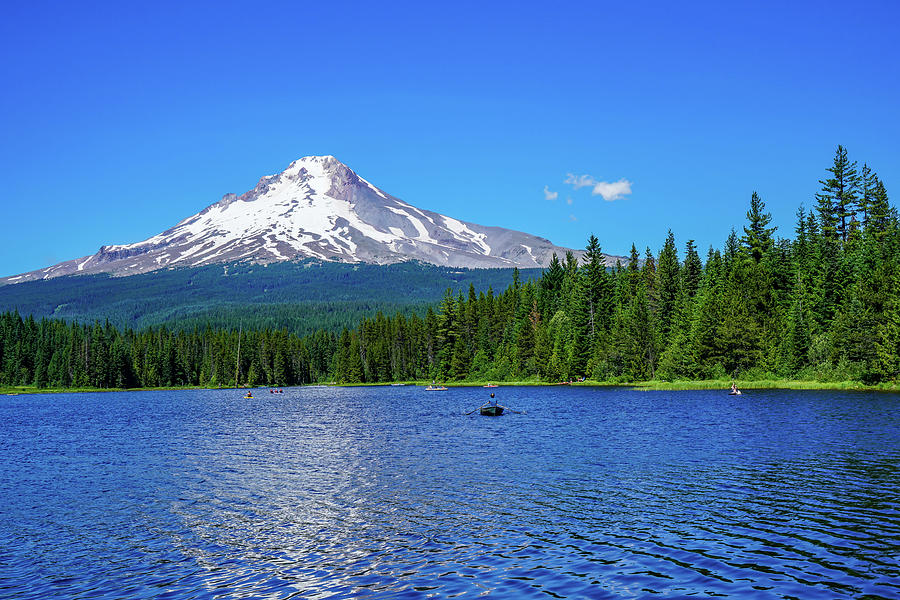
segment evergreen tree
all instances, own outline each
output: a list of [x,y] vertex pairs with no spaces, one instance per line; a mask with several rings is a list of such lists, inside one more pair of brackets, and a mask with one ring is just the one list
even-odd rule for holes
[[445,378],[453,374],[452,362],[457,339],[461,334],[458,305],[452,290],[448,288],[441,302],[437,321],[436,338],[436,357],[437,377]]
[[823,186],[817,197],[821,228],[823,235],[827,238],[834,238],[843,243],[847,241],[850,223],[856,212],[857,198],[857,189],[859,182],[856,167],[856,162],[850,162],[845,147],[838,145],[832,165],[828,170],[832,176],[818,182]]
[[592,234],[589,238],[583,260],[585,299],[587,309],[591,340],[591,347],[596,346],[596,338],[599,329],[608,329],[611,319],[614,297],[613,286],[605,265],[605,260],[601,251],[599,240]]
[[873,204],[875,200],[876,187],[878,179],[875,173],[864,163],[859,175],[859,189],[858,208],[862,215],[862,225],[864,229],[868,229],[870,224],[870,218]]
[[876,177],[870,210],[867,231],[877,239],[881,240],[889,230],[890,222],[892,215],[892,211],[883,182]]
[[759,263],[762,259],[773,247],[773,240],[772,235],[776,227],[767,227],[772,219],[771,213],[765,212],[765,204],[754,190],[751,196],[751,204],[747,214],[748,225],[744,226],[744,234],[742,241],[749,254],[754,261]]
[[694,240],[688,240],[686,247],[686,254],[684,264],[684,274],[683,279],[685,292],[688,298],[693,298],[696,294],[699,288],[703,267],[702,263],[694,245]]
[[643,288],[639,288],[631,303],[625,323],[625,330],[630,341],[627,352],[628,374],[631,380],[654,379],[657,360],[658,347],[654,319],[651,313],[646,293]]
[[660,341],[664,348],[668,342],[680,289],[680,271],[674,235],[669,229],[664,246],[659,255],[658,278],[658,307],[657,311]]
[[565,272],[556,254],[557,253],[553,253],[548,267],[544,272],[540,280],[540,288],[541,292],[539,305],[543,314],[551,314],[555,313],[561,301],[561,291],[563,287]]

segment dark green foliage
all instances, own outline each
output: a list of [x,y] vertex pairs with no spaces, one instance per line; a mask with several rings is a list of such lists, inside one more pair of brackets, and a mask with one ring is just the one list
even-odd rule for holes
[[698,291],[702,273],[703,265],[694,245],[694,240],[689,240],[686,245],[686,255],[684,265],[683,285],[685,293],[689,298],[693,298]]
[[[428,306],[438,301],[446,289],[464,290],[473,284],[477,289],[504,288],[513,280],[509,269],[470,269],[438,267],[416,262],[389,265],[343,264],[307,260],[300,262],[276,263],[266,266],[242,263],[187,269],[169,269],[126,277],[110,277],[106,275],[69,276],[0,287],[0,310],[18,310],[21,314],[85,322],[109,320],[115,327],[139,329],[164,325],[172,329],[191,329],[208,325],[214,328],[237,329],[240,320],[250,329],[283,328],[298,335],[305,335],[320,329],[338,332],[345,327],[354,327],[363,318],[380,310],[386,314],[415,311],[422,316]],[[538,268],[521,272],[526,277],[535,277],[541,272]]]
[[758,263],[770,251],[773,244],[772,234],[776,229],[767,227],[773,217],[765,211],[765,204],[754,191],[751,197],[751,205],[747,214],[748,224],[744,228],[745,235],[742,239],[746,249],[754,261]]
[[827,238],[846,242],[851,228],[851,222],[855,217],[857,209],[857,188],[861,184],[857,172],[857,163],[849,161],[847,151],[843,146],[838,145],[832,165],[828,170],[832,176],[819,182],[823,186],[821,192],[817,194],[818,208],[823,235]]
[[658,288],[657,292],[658,302],[658,318],[660,341],[665,346],[669,339],[675,314],[677,302],[681,286],[681,275],[674,235],[670,229],[665,243],[659,257],[658,274],[657,278]]

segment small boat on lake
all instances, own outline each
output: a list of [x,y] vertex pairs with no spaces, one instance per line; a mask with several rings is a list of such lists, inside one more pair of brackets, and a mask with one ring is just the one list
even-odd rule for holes
[[425,391],[446,391],[448,388],[444,386],[440,386],[430,385],[425,388]]
[[482,387],[486,388],[495,388],[500,387],[496,384],[487,384]]
[[479,408],[480,414],[484,416],[499,416],[503,414],[504,409],[505,408],[497,404],[485,404]]

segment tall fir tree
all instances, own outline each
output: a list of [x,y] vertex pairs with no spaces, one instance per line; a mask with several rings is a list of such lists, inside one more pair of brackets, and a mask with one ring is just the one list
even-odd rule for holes
[[772,235],[776,228],[768,226],[772,219],[771,214],[765,211],[765,204],[755,191],[751,195],[750,208],[747,213],[748,224],[744,226],[744,235],[741,240],[752,259],[757,263],[772,249],[774,242]]
[[674,235],[669,229],[665,243],[659,255],[658,274],[657,279],[658,293],[657,318],[660,342],[663,347],[668,343],[680,290],[680,269]]
[[849,233],[851,221],[857,210],[857,189],[859,185],[859,177],[857,173],[857,163],[849,160],[847,150],[839,144],[835,153],[832,166],[827,169],[832,176],[818,182],[823,186],[821,190],[817,195],[820,224],[823,235],[827,238],[834,238],[845,244]]

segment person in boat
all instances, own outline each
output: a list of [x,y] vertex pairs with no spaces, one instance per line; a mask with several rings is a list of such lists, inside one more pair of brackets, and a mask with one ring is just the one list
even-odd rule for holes
[[733,394],[737,394],[738,392],[735,381],[734,383],[733,381],[731,388],[731,393]]

